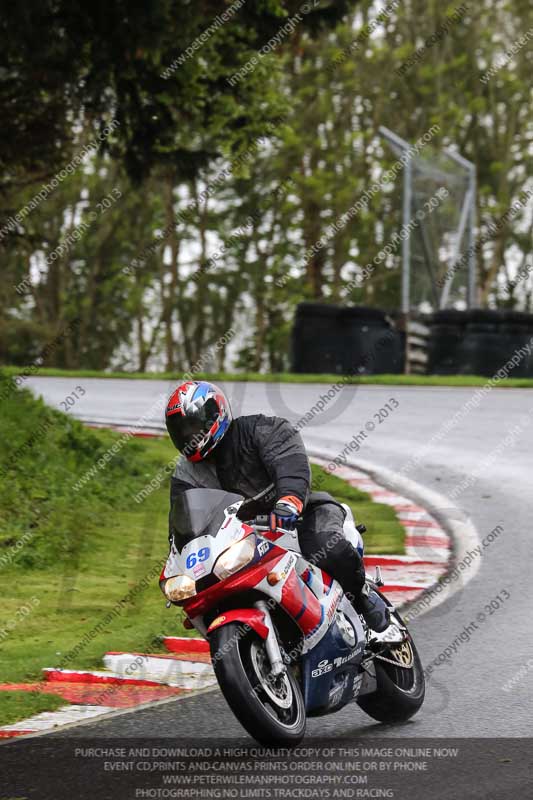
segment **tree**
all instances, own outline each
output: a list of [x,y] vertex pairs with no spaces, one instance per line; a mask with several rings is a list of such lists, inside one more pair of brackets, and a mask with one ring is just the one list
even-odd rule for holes
[[37,5],[11,4],[4,10],[0,24],[2,59],[0,103],[3,119],[0,170],[2,185],[9,188],[28,180],[41,180],[67,161],[75,141],[74,127],[81,120],[98,132],[113,118],[120,124],[104,145],[123,159],[129,175],[138,180],[147,175],[154,164],[169,163],[184,177],[192,177],[212,156],[240,152],[277,112],[273,96],[265,85],[266,74],[261,62],[233,86],[229,81],[293,17],[295,26],[315,32],[338,21],[356,0],[324,0],[306,5],[306,14],[297,0],[266,0],[223,2],[219,0],[154,0],[148,4],[134,4],[121,0],[91,3],[44,0]]

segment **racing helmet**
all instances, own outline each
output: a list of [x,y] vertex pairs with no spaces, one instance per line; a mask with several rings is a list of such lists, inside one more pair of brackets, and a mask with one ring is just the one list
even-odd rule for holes
[[231,408],[225,395],[219,387],[206,381],[186,381],[177,387],[169,399],[166,409],[165,418],[167,430],[174,445],[189,461],[195,462],[203,460],[219,443],[227,431],[232,420]]

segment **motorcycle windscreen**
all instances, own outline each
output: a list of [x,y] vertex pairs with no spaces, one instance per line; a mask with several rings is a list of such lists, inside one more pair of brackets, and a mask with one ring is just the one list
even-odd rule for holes
[[190,541],[198,536],[207,535],[215,536],[224,521],[224,512],[226,508],[243,499],[241,495],[216,489],[195,488],[187,490],[179,495],[173,503],[170,513],[170,527],[178,551]]

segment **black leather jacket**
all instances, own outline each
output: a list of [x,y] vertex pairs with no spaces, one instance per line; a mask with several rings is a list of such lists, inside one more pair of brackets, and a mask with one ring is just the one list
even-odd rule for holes
[[181,455],[171,479],[171,506],[178,494],[190,488],[217,488],[243,495],[248,501],[242,505],[239,513],[240,519],[250,519],[259,514],[268,513],[280,497],[290,495],[298,497],[305,506],[309,498],[311,475],[309,462],[301,436],[288,421],[282,418],[259,414],[239,417],[233,420],[223,439],[208,458],[201,462],[189,462]]

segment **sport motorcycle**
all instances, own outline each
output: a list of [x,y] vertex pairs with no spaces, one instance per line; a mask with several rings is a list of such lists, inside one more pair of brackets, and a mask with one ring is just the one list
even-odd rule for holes
[[[389,607],[391,623],[381,634],[370,629],[345,595],[338,581],[302,557],[296,531],[270,527],[268,516],[243,521],[238,516],[244,497],[217,489],[191,489],[183,492],[171,507],[173,534],[169,556],[159,580],[168,604],[183,607],[186,627],[197,630],[209,643],[212,664],[220,689],[237,719],[254,739],[263,744],[294,746],[304,737],[307,717],[330,714],[354,701],[369,716],[384,723],[400,723],[412,717],[423,704],[425,688],[423,669],[413,639],[397,610],[379,589],[383,585],[379,568],[370,586],[382,596]],[[347,505],[343,534],[364,556],[363,525],[356,525],[351,510]]]

